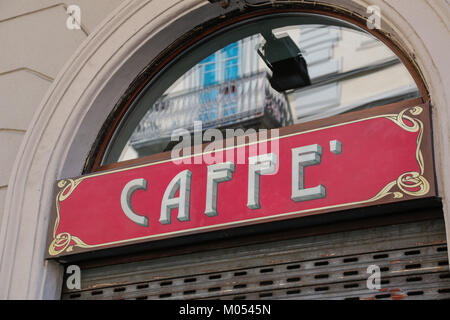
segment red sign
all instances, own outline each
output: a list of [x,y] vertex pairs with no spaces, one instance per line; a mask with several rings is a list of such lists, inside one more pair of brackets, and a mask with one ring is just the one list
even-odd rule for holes
[[[234,162],[224,155],[223,162],[208,164],[203,161],[204,154],[186,158],[192,163],[175,163],[171,159],[87,175],[58,181],[53,224],[51,230],[48,254],[52,257],[214,230],[300,217],[354,207],[367,206],[435,195],[431,153],[429,111],[427,106],[380,108],[335,118],[340,122],[302,131],[301,124],[288,129],[291,131],[276,140],[261,141],[215,152],[215,156],[227,153],[233,155]],[[247,154],[245,164],[236,160],[240,155]],[[257,154],[252,156],[251,149],[258,145]]]

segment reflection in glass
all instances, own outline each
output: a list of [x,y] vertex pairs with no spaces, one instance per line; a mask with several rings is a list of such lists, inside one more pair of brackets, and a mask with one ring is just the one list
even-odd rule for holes
[[[299,49],[305,61],[311,84],[279,92],[271,86],[269,79],[274,76],[273,71],[258,53],[267,41],[260,32],[247,32],[247,36],[230,42],[222,41],[224,45],[211,54],[205,54],[206,50],[197,49],[196,62],[184,70],[178,70],[179,77],[166,86],[161,96],[137,100],[138,105],[145,105],[144,111],[134,126],[125,124],[119,136],[113,143],[120,144],[104,159],[106,163],[126,160],[170,150],[176,142],[172,142],[170,138],[173,131],[180,128],[193,131],[194,121],[202,121],[203,129],[212,128],[274,128],[323,118],[355,110],[399,101],[418,96],[418,90],[411,76],[398,58],[381,42],[366,32],[342,26],[315,24],[295,24],[269,29],[277,39],[288,36]],[[220,44],[220,35],[211,40]]]

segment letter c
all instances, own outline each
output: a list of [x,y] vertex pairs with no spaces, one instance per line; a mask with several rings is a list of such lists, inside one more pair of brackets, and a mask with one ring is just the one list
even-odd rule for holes
[[127,183],[122,191],[121,196],[121,206],[123,211],[127,217],[137,224],[141,226],[148,227],[148,218],[144,216],[137,215],[131,208],[131,198],[133,194],[136,190],[141,189],[146,190],[147,186],[147,181],[142,178],[138,178],[140,179],[135,179]]

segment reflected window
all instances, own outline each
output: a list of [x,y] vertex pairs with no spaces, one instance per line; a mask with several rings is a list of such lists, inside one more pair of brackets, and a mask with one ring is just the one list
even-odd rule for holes
[[398,57],[385,45],[371,34],[359,28],[334,18],[305,14],[290,14],[290,15],[259,18],[229,30],[215,34],[184,53],[142,91],[132,104],[129,112],[111,141],[103,158],[103,164],[132,159],[171,150],[178,141],[170,141],[173,131],[183,128],[193,132],[195,121],[201,121],[203,130],[214,127],[219,129],[236,128],[248,129],[277,128],[333,116],[339,114],[419,97],[420,93],[413,79]]

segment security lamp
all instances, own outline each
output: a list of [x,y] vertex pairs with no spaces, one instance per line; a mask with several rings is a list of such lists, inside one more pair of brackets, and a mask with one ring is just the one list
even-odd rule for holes
[[272,72],[272,75],[269,79],[271,86],[276,90],[280,92],[291,89],[295,89],[307,86],[311,84],[307,68],[306,62],[302,55],[300,50],[291,38],[287,34],[283,35],[278,38],[270,31],[263,31],[262,34],[266,41],[258,50],[258,53],[263,60]]

